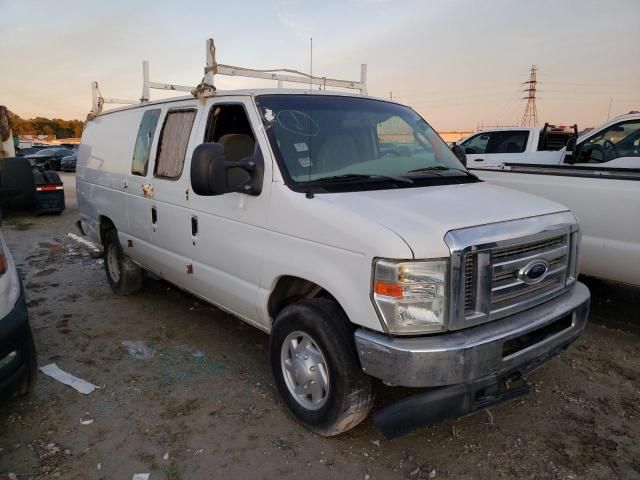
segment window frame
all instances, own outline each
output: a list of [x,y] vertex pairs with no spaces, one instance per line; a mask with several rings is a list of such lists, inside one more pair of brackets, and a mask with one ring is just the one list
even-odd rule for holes
[[466,152],[466,147],[464,144],[468,142],[472,142],[474,140],[478,137],[485,135],[487,135],[489,138],[486,143],[485,148],[483,152],[481,152],[467,153],[470,155],[482,155],[486,154],[486,150],[491,140],[491,135],[496,132],[479,132],[460,143],[460,147],[465,148],[465,154]]
[[[530,141],[532,136],[530,130],[524,129],[520,129],[516,130],[504,130],[494,131],[490,133],[490,138],[484,153],[488,155],[508,155],[521,154],[526,152]],[[494,136],[507,135],[515,135],[518,134],[525,134],[526,138],[522,150],[518,152],[491,152],[487,150],[489,150],[489,146],[493,146],[495,142],[494,140]]]
[[[628,120],[624,120],[613,124],[593,134],[584,141],[577,145],[575,158],[577,163],[604,164],[617,159],[626,157],[627,155],[618,154],[616,157],[605,159],[604,143],[611,140],[605,139],[606,134],[614,129],[614,128],[625,125],[635,123],[640,125],[640,119],[630,119]],[[602,161],[592,160],[592,153],[594,149],[593,147],[589,153],[589,158],[586,160],[579,158],[584,152],[584,148],[587,144],[594,145],[598,145],[599,149],[602,153],[603,157]],[[592,140],[596,138],[602,140],[602,144],[596,143]]]
[[[157,131],[159,121],[162,115],[162,108],[152,108],[144,110],[143,114],[140,120],[138,131],[136,135],[136,140],[134,144],[134,150],[132,156],[131,167],[130,174],[141,177],[147,177],[149,169],[148,169],[152,151],[153,149],[153,144],[155,140],[155,135]],[[140,131],[144,117],[149,112],[159,112],[153,128],[153,134],[144,167],[144,173],[138,173],[133,171],[135,158],[136,151],[136,147],[138,143],[138,139],[140,135]]]
[[211,134],[216,126],[211,126],[213,111],[215,108],[234,105],[238,105],[242,107],[254,140],[256,147],[258,147],[258,140],[245,104],[240,101],[228,101],[220,100],[222,101],[213,103],[206,114],[207,115],[206,119],[205,126],[202,138],[202,143],[217,143],[212,141],[207,141],[207,135],[211,128]]
[[[189,148],[189,143],[194,131],[194,127],[198,112],[198,108],[194,107],[188,107],[178,107],[166,110],[158,139],[155,157],[153,172],[153,177],[157,179],[161,179],[173,181],[177,181],[181,179],[184,172],[184,166],[186,162],[186,154]],[[193,112],[194,114],[191,124],[188,137],[185,146],[184,157],[182,161],[182,166],[179,175],[175,177],[171,177],[157,174],[159,159],[162,147],[162,143],[166,125],[169,117],[173,113],[185,113],[187,112]]]

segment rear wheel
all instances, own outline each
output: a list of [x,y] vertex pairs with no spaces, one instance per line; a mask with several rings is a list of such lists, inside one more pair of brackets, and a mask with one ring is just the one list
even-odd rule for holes
[[276,385],[287,407],[303,424],[315,432],[325,436],[337,435],[354,427],[364,420],[372,407],[374,397],[372,379],[362,372],[353,339],[353,330],[345,314],[335,301],[325,299],[307,299],[286,307],[278,314],[271,333],[270,352],[272,369]]
[[119,240],[117,231],[114,228],[105,233],[103,244],[104,246],[104,262],[106,274],[110,285],[114,292],[120,295],[130,295],[136,293],[141,290],[143,283],[143,270],[130,259],[123,251]]

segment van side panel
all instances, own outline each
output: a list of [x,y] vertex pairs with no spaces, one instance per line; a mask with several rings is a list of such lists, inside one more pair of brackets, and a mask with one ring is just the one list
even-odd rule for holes
[[129,229],[126,212],[126,176],[130,173],[134,144],[143,109],[133,109],[99,116],[85,125],[78,154],[76,179],[80,218],[88,227],[90,236],[99,241],[99,226],[100,216],[108,217],[112,221],[119,232],[127,233]]

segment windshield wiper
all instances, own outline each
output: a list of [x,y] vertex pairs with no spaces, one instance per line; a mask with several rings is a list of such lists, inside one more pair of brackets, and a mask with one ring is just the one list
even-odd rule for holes
[[413,180],[409,178],[401,176],[393,176],[373,174],[345,174],[339,175],[322,177],[302,183],[306,185],[314,184],[331,183],[355,182],[363,180],[384,181],[393,181],[402,183],[413,184]]
[[422,173],[441,171],[455,171],[463,173],[466,175],[476,179],[478,179],[477,176],[463,169],[453,167],[437,166],[433,166],[429,167],[423,167],[411,170],[407,172],[408,175]]

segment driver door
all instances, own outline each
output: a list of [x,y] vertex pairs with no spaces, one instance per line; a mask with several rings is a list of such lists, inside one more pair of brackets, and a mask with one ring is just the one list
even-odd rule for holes
[[590,166],[599,165],[610,168],[640,168],[640,119],[615,124],[593,135],[577,146],[575,155],[576,161],[574,165],[583,166]]
[[481,168],[485,166],[487,157],[486,152],[490,137],[490,132],[482,132],[469,138],[460,144],[465,150],[467,158],[467,168]]

